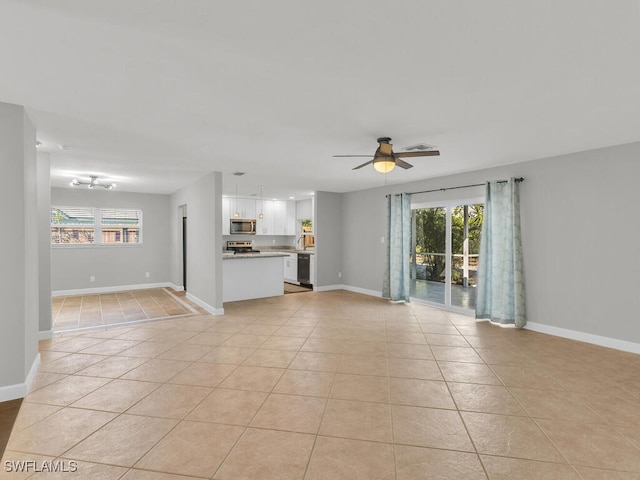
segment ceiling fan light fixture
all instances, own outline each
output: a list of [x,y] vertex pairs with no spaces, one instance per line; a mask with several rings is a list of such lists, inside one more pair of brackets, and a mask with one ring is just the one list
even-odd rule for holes
[[391,171],[395,168],[395,160],[393,157],[381,155],[376,155],[373,160],[373,166],[376,171],[380,173],[387,173]]

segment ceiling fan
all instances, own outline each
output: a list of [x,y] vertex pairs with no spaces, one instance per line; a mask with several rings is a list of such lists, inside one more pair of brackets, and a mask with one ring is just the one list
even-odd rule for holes
[[[364,163],[353,168],[353,170],[359,169],[369,164],[373,164],[375,170],[381,173],[387,173],[397,166],[406,169],[412,168],[412,165],[402,160],[402,158],[428,156],[437,156],[441,153],[431,145],[421,144],[412,147],[408,147],[407,150],[414,150],[419,149],[420,151],[393,152],[390,137],[381,137],[377,139],[379,146],[375,152],[372,159]],[[334,155],[334,157],[371,157],[371,155]],[[422,148],[428,148],[425,150]]]

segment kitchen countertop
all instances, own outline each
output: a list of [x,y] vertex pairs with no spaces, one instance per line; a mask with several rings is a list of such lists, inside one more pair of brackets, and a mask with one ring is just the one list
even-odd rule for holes
[[265,253],[272,252],[276,252],[290,254],[296,253],[300,253],[315,254],[315,251],[309,250],[297,250],[290,249],[292,250],[284,249],[280,249],[276,250],[263,250],[261,251]]
[[240,253],[236,254],[230,253],[223,253],[223,260],[237,259],[256,258],[265,258],[282,257],[286,257],[287,255],[286,253],[278,252],[262,252],[258,253]]

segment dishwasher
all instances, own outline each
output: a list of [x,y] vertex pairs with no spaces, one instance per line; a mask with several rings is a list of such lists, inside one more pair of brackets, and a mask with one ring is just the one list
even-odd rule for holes
[[300,284],[304,286],[311,286],[310,271],[310,253],[298,253],[297,258],[297,279]]

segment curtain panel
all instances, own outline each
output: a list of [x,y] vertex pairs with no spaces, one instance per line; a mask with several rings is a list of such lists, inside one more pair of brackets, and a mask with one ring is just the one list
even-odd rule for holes
[[411,195],[406,193],[400,194],[391,194],[387,196],[387,206],[386,257],[382,296],[393,301],[401,301],[410,302],[410,257],[411,213]]
[[506,182],[487,182],[484,216],[482,228],[477,282],[476,319],[487,319],[499,324],[512,324],[520,328],[526,326],[525,297],[520,221],[519,183],[512,178]]

